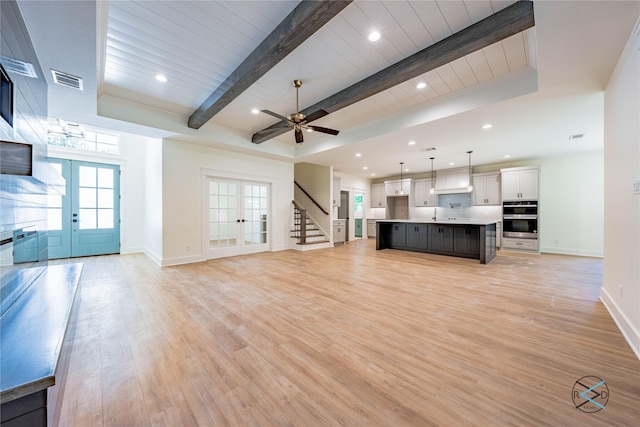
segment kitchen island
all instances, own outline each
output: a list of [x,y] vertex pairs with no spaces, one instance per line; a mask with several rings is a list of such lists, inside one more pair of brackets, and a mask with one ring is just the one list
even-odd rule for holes
[[443,220],[408,219],[404,220],[376,220],[376,249],[395,249],[477,259],[484,264],[490,262],[496,255],[496,221],[490,220]]

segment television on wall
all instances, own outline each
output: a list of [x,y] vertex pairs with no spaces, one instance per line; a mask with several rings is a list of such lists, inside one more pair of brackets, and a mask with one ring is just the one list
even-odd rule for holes
[[9,125],[9,126],[13,127],[13,83],[1,63],[0,66],[0,115]]

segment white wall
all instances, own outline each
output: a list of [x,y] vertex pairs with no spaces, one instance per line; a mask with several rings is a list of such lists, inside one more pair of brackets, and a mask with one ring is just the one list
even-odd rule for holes
[[640,359],[640,262],[640,195],[633,195],[633,182],[640,179],[640,36],[639,21],[622,54],[605,91],[605,161],[604,165],[606,194],[605,199],[604,284],[601,293],[601,298],[637,355]]
[[146,246],[145,235],[145,178],[147,142],[147,138],[136,135],[121,133],[120,146],[120,153],[125,162],[121,166],[121,219],[121,253],[128,253],[143,252]]
[[541,220],[539,226],[541,235],[540,250],[544,252],[602,257],[603,253],[604,195],[604,168],[603,151],[578,155],[541,159],[537,162],[540,166],[540,202],[539,212]]
[[207,231],[203,229],[202,211],[204,206],[202,184],[204,175],[230,177],[271,182],[271,250],[281,250],[290,248],[289,229],[293,196],[294,167],[290,163],[216,149],[184,142],[165,139],[163,143],[162,162],[162,266],[204,260],[206,256],[206,249],[201,246]]
[[162,213],[162,165],[163,161],[162,156],[162,149],[163,145],[161,139],[147,139],[146,148],[145,169],[144,184],[145,182],[144,215],[145,219],[143,228],[145,237],[145,253],[157,263],[161,264],[163,254],[162,241],[163,234],[162,229],[163,224]]

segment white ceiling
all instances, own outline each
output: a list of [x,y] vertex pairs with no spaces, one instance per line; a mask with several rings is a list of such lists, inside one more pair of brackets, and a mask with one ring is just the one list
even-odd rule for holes
[[[189,116],[297,4],[292,1],[53,1],[43,2],[23,0],[19,3],[44,70],[51,68],[84,77],[85,92],[50,85],[50,114],[58,118],[152,136],[166,136],[229,149],[289,160],[331,165],[339,172],[368,177],[398,175],[400,161],[414,173],[429,170],[429,157],[434,156],[436,169],[449,167],[449,162],[466,165],[468,150],[473,150],[473,165],[503,162],[507,153],[514,160],[602,149],[603,129],[602,91],[638,16],[638,2],[619,1],[535,1],[535,27],[320,119],[313,124],[339,129],[341,135],[305,134],[305,144],[295,146],[292,131],[259,145],[250,143],[251,134],[276,122],[269,115],[250,113],[251,108],[267,109],[286,115],[295,111],[294,78],[303,80],[300,96],[301,110],[511,4],[514,1],[354,1],[199,130],[186,127]],[[366,37],[374,27],[382,33],[382,40],[372,44]],[[170,80],[163,85],[153,79],[156,73],[164,73]],[[584,138],[571,141],[568,135],[585,132]],[[429,86],[421,91],[414,86],[424,80]],[[490,130],[480,129],[485,122],[494,125]],[[420,151],[428,147],[437,147],[433,152]]]

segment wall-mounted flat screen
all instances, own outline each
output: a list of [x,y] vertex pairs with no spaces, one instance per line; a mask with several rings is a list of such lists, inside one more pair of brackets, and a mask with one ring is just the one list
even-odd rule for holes
[[6,72],[1,63],[0,66],[0,116],[13,128],[13,83]]

